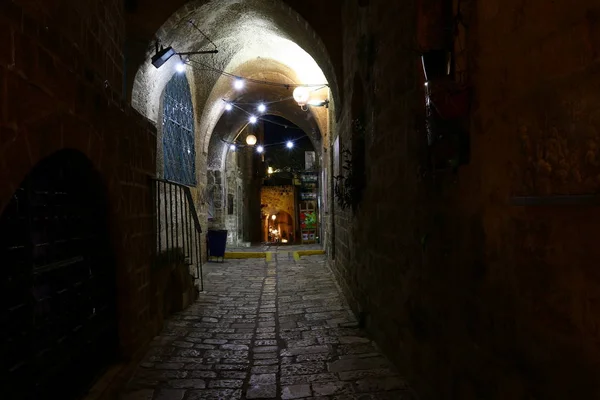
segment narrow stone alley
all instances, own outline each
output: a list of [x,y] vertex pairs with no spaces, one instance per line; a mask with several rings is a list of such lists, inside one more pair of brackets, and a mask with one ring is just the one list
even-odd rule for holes
[[325,256],[312,256],[294,260],[292,253],[273,253],[272,262],[260,259],[228,260],[224,263],[210,263],[205,266],[206,290],[195,304],[170,319],[160,336],[156,337],[123,395],[121,400],[300,399],[363,400],[414,399],[406,382],[395,373],[393,368],[361,330],[339,291],[326,264]]

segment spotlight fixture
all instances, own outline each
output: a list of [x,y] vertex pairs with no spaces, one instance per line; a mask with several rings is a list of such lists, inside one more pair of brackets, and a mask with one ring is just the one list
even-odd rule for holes
[[231,144],[229,147],[230,151],[235,151],[236,149],[236,148],[235,144]]
[[262,145],[258,145],[256,151],[259,153],[263,153],[264,151],[264,147]]
[[286,146],[289,150],[290,149],[294,147],[294,143],[292,141],[288,141],[286,144]]
[[241,78],[237,78],[234,82],[234,87],[236,90],[240,90],[244,88],[244,82]]
[[219,53],[217,49],[214,50],[202,51],[184,52],[178,53],[170,46],[166,48],[162,47],[159,49],[158,41],[156,44],[156,54],[152,57],[151,61],[154,66],[158,69],[163,65],[173,56],[177,54],[181,56],[197,55],[204,54],[214,54]]
[[158,51],[158,44],[157,47],[157,51],[155,55],[153,56],[151,60],[153,65],[158,69],[159,68],[165,63],[174,55],[176,54],[172,47],[162,48]]
[[250,115],[249,122],[253,124],[257,123],[258,119],[257,117],[252,115],[251,117]]
[[264,113],[266,110],[266,105],[262,103],[258,105],[258,110],[259,112]]

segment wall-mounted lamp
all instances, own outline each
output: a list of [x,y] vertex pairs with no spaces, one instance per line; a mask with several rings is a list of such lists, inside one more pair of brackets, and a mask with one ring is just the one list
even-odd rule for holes
[[218,50],[199,51],[191,52],[183,52],[179,53],[175,51],[172,47],[163,48],[163,47],[159,50],[157,42],[156,47],[156,54],[152,57],[151,61],[155,68],[159,68],[166,63],[169,59],[175,55],[184,56],[204,54],[214,54],[218,53]]
[[306,106],[321,107],[325,106],[327,109],[329,105],[329,100],[312,99],[310,98],[311,94],[311,90],[309,88],[302,86],[298,86],[293,93],[293,98],[304,111],[308,110]]
[[308,88],[302,86],[298,86],[293,92],[293,97],[294,99],[301,107],[306,105],[310,98],[310,92]]

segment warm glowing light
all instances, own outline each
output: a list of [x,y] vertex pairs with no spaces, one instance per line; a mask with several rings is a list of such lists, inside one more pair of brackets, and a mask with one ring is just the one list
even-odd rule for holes
[[243,80],[239,78],[237,78],[234,82],[234,87],[236,90],[240,90],[244,88],[245,85]]
[[231,151],[235,151],[236,150],[236,146],[233,144],[231,144],[229,148]]
[[306,105],[310,98],[310,91],[307,87],[299,86],[293,92],[293,97],[296,102],[301,106],[302,106]]
[[294,147],[294,143],[292,141],[288,141],[286,144],[286,146],[289,150],[290,149]]
[[268,174],[273,174],[274,171],[272,167],[268,167],[268,171],[267,169]]
[[250,116],[249,121],[250,123],[255,124],[258,120],[259,119],[255,116]]
[[180,61],[176,64],[176,68],[175,66],[177,72],[181,73],[185,72],[186,68],[186,64],[182,61]]
[[246,143],[251,146],[255,145],[257,142],[257,137],[251,134],[246,137]]
[[259,103],[258,110],[259,112],[264,113],[266,110],[266,105],[261,103],[260,105]]
[[275,220],[277,218],[276,215],[272,215],[271,219],[272,217],[272,220]]
[[264,149],[264,147],[260,145],[256,147],[258,148],[256,149],[258,153],[263,153]]
[[281,242],[284,243],[288,243],[288,240],[286,239],[282,239]]

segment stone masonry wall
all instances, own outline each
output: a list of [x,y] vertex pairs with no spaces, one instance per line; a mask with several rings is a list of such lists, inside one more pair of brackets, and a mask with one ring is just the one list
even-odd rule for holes
[[[225,227],[228,231],[228,244],[233,245],[237,245],[241,239],[242,225],[242,213],[243,209],[242,202],[243,197],[242,188],[242,177],[240,169],[238,165],[238,157],[239,153],[235,152],[228,152],[226,159],[225,173],[227,186],[226,187],[227,196],[226,201],[226,206]],[[230,209],[232,212],[230,215]]]
[[[419,63],[420,50],[432,44],[426,31],[435,25],[417,22],[438,6],[436,1],[422,0],[416,3],[408,2],[348,2],[344,8],[344,91],[347,95],[337,128],[342,146],[351,147],[352,97],[358,83],[363,85],[366,116],[367,184],[359,209],[342,211],[332,202],[332,213],[335,253],[331,265],[352,306],[386,353],[411,377],[423,399],[559,399],[600,396],[598,385],[600,350],[600,314],[598,264],[600,249],[594,242],[600,211],[595,207],[514,207],[509,200],[513,195],[582,194],[597,192],[599,183],[597,166],[600,90],[600,5],[595,1],[570,2],[563,0],[552,2],[515,0],[482,2],[463,1],[467,67],[474,93],[471,114],[471,164],[460,169],[457,175],[428,173],[424,140],[422,74]],[[360,52],[372,36],[375,56],[371,59]]]
[[120,0],[71,2],[45,1],[4,1],[0,3],[0,35],[3,41],[0,52],[0,212],[28,173],[40,160],[61,149],[75,149],[86,155],[102,176],[109,197],[111,237],[117,257],[119,324],[122,356],[130,357],[156,333],[151,328],[154,316],[150,312],[150,267],[154,244],[153,227],[153,208],[149,177],[155,173],[155,133],[152,127],[133,110],[121,102],[121,45],[124,38],[124,28]]
[[261,206],[263,215],[271,215],[276,214],[280,211],[284,211],[294,218],[295,214],[295,200],[294,196],[295,192],[293,186],[263,186],[261,190]]

